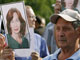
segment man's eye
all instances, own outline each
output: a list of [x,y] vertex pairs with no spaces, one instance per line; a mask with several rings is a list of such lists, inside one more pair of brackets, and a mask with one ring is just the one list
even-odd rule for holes
[[64,27],[63,30],[66,31],[70,30],[72,29],[68,27]]
[[56,30],[60,30],[59,26],[58,28],[57,26]]

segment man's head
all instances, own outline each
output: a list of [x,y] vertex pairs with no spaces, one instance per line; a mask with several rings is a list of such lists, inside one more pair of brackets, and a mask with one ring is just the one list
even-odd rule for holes
[[54,10],[55,14],[56,14],[60,13],[61,9],[61,0],[56,0],[56,5],[55,3]]
[[30,7],[32,6],[26,6],[26,12],[29,24],[29,27],[31,27],[35,28],[35,24],[36,18],[32,8]]
[[46,21],[45,23],[45,19],[39,16],[36,16],[35,26],[35,30],[36,29],[40,27],[45,27]]
[[56,0],[56,4],[51,5],[54,7],[54,13],[56,14],[60,13],[61,9],[61,0]]
[[69,10],[71,9],[67,9],[65,10],[59,14],[51,16],[51,22],[56,24],[55,29],[55,35],[56,41],[59,47],[63,48],[66,47],[73,47],[78,46],[79,42],[78,37],[79,39],[79,30],[78,30],[80,23],[80,16],[77,11]]

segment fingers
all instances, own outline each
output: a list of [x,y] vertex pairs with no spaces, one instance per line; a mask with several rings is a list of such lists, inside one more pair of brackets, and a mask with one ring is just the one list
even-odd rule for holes
[[39,54],[36,52],[32,52],[31,56],[34,56],[39,57]]
[[2,55],[4,59],[13,60],[14,60],[15,56],[14,55],[14,51],[13,53],[12,49],[4,49],[3,54]]
[[32,55],[31,53],[32,60],[42,60],[39,55],[40,54],[36,52],[32,52]]
[[32,60],[38,60],[39,56],[40,55],[36,52],[32,52],[32,55],[31,53]]

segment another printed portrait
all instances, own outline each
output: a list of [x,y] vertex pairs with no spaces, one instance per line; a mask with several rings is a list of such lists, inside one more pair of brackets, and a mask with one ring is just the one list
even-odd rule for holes
[[71,9],[75,10],[79,12],[77,8],[76,8],[78,4],[78,0],[61,0],[62,10],[62,11],[66,9]]

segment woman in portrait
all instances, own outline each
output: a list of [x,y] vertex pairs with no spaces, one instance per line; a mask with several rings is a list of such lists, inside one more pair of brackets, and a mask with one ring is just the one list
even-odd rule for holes
[[7,23],[7,28],[8,32],[7,37],[9,47],[13,49],[25,48],[29,48],[29,44],[27,39],[24,37],[26,28],[26,24],[22,16],[21,15],[20,11],[19,10],[15,8],[11,8],[8,12],[6,17]]
[[66,9],[67,7],[67,9],[71,9],[75,10],[79,12],[78,9],[76,9],[78,2],[78,0],[61,0],[62,8],[61,9],[62,11]]

